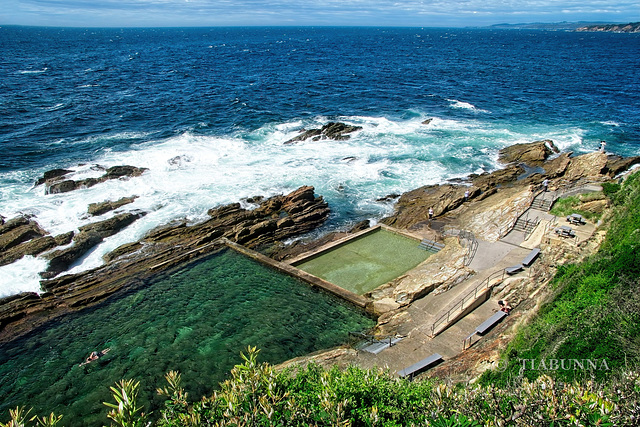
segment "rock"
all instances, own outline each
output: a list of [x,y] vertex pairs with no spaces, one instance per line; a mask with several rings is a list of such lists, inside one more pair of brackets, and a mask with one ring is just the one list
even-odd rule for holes
[[72,237],[73,238],[75,233],[72,231],[54,237],[57,246],[60,246],[68,244],[72,241]]
[[29,224],[29,219],[23,216],[19,216],[2,223],[0,226],[0,235],[1,235],[17,227],[24,226]]
[[74,171],[63,169],[54,169],[48,171],[44,173],[43,177],[40,178],[36,181],[35,186],[43,184],[48,181],[54,180],[64,176],[65,175],[73,172]]
[[398,194],[393,193],[377,199],[375,200],[378,202],[389,202],[394,201],[394,200],[399,198],[401,196]]
[[129,243],[122,245],[115,249],[111,252],[104,255],[102,259],[106,262],[110,262],[120,257],[134,252],[139,250],[144,246],[139,242],[135,242],[133,243]]
[[[435,185],[421,187],[403,194],[399,199],[396,205],[396,210],[393,216],[384,219],[382,222],[386,224],[401,228],[408,228],[420,222],[428,221],[428,209],[432,208],[436,217],[456,208],[465,202],[464,194],[468,187],[449,184]],[[475,189],[473,194],[477,194],[479,190]]]
[[101,215],[108,212],[116,209],[127,204],[129,204],[136,200],[137,196],[130,197],[125,197],[120,199],[116,201],[107,201],[99,203],[93,203],[89,204],[88,209],[88,213],[93,216]]
[[570,157],[572,153],[571,152],[567,153],[563,153],[559,156],[555,158],[544,163],[543,167],[545,171],[545,177],[550,178],[555,178],[561,176],[565,173],[567,168],[571,161]]
[[50,182],[46,182],[47,185],[45,189],[45,194],[56,194],[68,192],[72,191],[79,188],[77,182],[73,180],[63,180],[65,181]]
[[371,306],[373,313],[376,317],[391,311],[396,310],[400,307],[400,304],[396,302],[393,298],[385,298],[378,300],[374,301]]
[[[533,195],[532,190],[528,187],[521,189],[513,188],[513,194],[504,194],[500,198],[501,192],[493,196],[491,209],[486,209],[481,212],[476,214],[465,221],[465,229],[474,233],[477,238],[492,242],[498,241],[506,231],[510,230],[517,219],[521,215],[529,208]],[[489,203],[490,199],[486,199],[484,203]]]
[[45,236],[43,237],[38,237],[20,244],[4,251],[0,251],[0,266],[9,264],[14,262],[26,255],[30,255],[34,256],[57,246],[56,241],[52,236]]
[[329,122],[320,129],[314,129],[308,130],[297,136],[283,143],[287,145],[306,140],[311,138],[315,141],[326,139],[339,140],[345,140],[350,138],[350,133],[362,129],[362,127],[350,125],[338,122]]
[[559,149],[554,144],[552,140],[543,140],[530,143],[517,144],[501,149],[499,153],[499,161],[503,163],[522,162],[529,165],[533,165],[540,164],[546,160],[552,153],[559,153]]
[[629,169],[630,167],[640,163],[640,156],[625,158],[618,156],[610,156],[607,158],[607,162],[601,173],[609,175],[610,177],[614,177],[620,173],[625,171]]
[[76,181],[69,179],[61,181],[56,178],[46,180],[45,194],[55,194],[67,192],[82,188],[88,188],[111,179],[119,179],[139,176],[148,169],[125,165],[126,166],[116,166],[106,169],[105,174],[98,178],[88,178]]
[[106,170],[106,174],[101,178],[102,181],[126,177],[136,177],[141,175],[149,169],[145,168],[140,168],[132,166],[124,165],[126,166],[117,166],[111,167]]
[[510,165],[503,169],[497,170],[491,173],[484,173],[480,175],[472,174],[469,177],[474,186],[479,189],[481,194],[493,188],[499,186],[510,185],[516,182],[519,176],[523,174],[525,170],[521,165]]
[[592,152],[572,158],[563,176],[564,179],[571,181],[577,181],[582,178],[603,179],[601,173],[606,167],[608,159],[606,154],[601,152]]
[[433,118],[430,118],[425,120],[421,123],[424,125],[428,125],[432,122]]
[[360,231],[365,230],[371,227],[370,222],[370,220],[364,220],[354,225],[349,231],[349,233],[355,233]]
[[95,233],[80,233],[73,239],[74,244],[68,248],[55,251],[47,256],[50,262],[48,267],[44,272],[40,273],[41,277],[46,279],[51,278],[66,270],[76,261],[86,254],[92,248],[103,241],[104,237],[101,236]]
[[4,224],[0,230],[0,253],[8,250],[22,243],[38,237],[41,237],[47,234],[46,231],[42,230],[35,221],[30,221],[22,217],[21,216]]
[[105,220],[86,225],[79,228],[79,233],[73,237],[73,245],[67,248],[54,251],[45,257],[50,260],[49,265],[45,272],[41,273],[42,278],[49,279],[68,269],[71,265],[82,257],[95,246],[102,242],[107,237],[112,236],[145,214],[140,212],[138,213],[124,213]]
[[80,233],[73,239],[76,240],[80,234],[96,234],[104,238],[111,236],[115,234],[132,223],[136,220],[145,215],[144,211],[135,213],[127,212],[128,213],[123,213],[102,221],[88,224],[79,228]]
[[593,201],[582,203],[579,209],[585,211],[594,213],[599,214],[603,213],[608,206],[608,200],[595,200]]

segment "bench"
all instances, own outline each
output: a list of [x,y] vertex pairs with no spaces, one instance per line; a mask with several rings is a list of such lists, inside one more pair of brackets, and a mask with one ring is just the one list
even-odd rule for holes
[[539,248],[535,248],[531,250],[531,251],[524,259],[522,262],[522,265],[529,267],[535,260],[540,253],[540,249]]
[[487,332],[501,320],[509,314],[503,311],[499,311],[494,314],[488,319],[476,328],[476,334],[483,335]]
[[439,353],[435,353],[430,356],[400,371],[398,371],[398,375],[403,378],[407,378],[412,379],[415,375],[433,365],[443,360],[443,358]]
[[571,228],[572,227],[565,226],[561,226],[554,229],[555,233],[562,237],[571,237],[571,238],[575,237],[575,234]]
[[582,216],[578,214],[571,214],[566,217],[567,222],[571,222],[569,223],[574,224],[581,225],[586,224],[586,222]]

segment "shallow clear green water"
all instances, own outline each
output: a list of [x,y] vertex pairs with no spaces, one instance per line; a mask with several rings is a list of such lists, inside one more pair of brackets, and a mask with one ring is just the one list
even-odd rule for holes
[[418,248],[419,243],[415,240],[383,229],[379,229],[328,251],[307,261],[297,264],[296,267],[357,294],[362,295],[395,278],[415,267],[429,257],[432,253]]
[[[241,362],[239,354],[250,345],[261,349],[260,360],[274,363],[346,342],[349,331],[362,331],[375,323],[354,307],[291,277],[286,276],[232,251],[227,250],[137,291],[115,297],[97,307],[67,316],[14,342],[0,346],[0,420],[6,421],[9,408],[21,405],[34,408],[35,413],[44,414],[53,411],[64,414],[64,426],[107,425],[105,401],[111,401],[108,387],[121,378],[135,378],[141,381],[141,396],[147,409],[161,405],[163,401],[155,395],[155,387],[165,386],[164,374],[170,370],[179,370],[191,399],[196,400],[215,389],[234,365]],[[108,347],[112,350],[97,361],[83,367],[78,366],[91,352]]]

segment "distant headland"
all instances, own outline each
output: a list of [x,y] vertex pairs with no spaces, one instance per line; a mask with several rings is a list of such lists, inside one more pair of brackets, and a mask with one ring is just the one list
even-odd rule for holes
[[591,22],[579,21],[581,22],[564,22],[546,23],[524,23],[514,24],[504,23],[492,25],[486,28],[495,29],[536,29],[558,31],[598,32],[636,33],[640,31],[640,22],[632,23]]

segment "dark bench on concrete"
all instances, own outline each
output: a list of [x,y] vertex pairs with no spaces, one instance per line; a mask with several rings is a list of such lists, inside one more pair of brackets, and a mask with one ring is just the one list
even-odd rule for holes
[[476,328],[476,334],[483,335],[487,332],[509,314],[503,311],[499,311],[494,314],[488,319]]
[[521,264],[505,268],[505,272],[510,275],[512,275],[522,271],[524,266],[529,267],[535,260],[540,253],[540,248],[535,248],[530,251],[528,255],[524,258]]
[[522,262],[522,265],[529,267],[535,260],[540,253],[540,249],[539,248],[535,248],[531,250],[531,251],[524,259]]
[[575,234],[571,227],[565,226],[561,226],[554,229],[555,233],[562,237],[571,237],[571,238],[575,237]]
[[582,216],[574,213],[575,214],[571,214],[566,217],[567,222],[570,222],[571,224],[582,225],[586,224],[586,222]]
[[435,353],[430,356],[400,371],[398,371],[398,375],[403,378],[407,378],[411,379],[416,375],[424,370],[437,363],[443,360],[442,355]]

